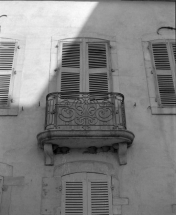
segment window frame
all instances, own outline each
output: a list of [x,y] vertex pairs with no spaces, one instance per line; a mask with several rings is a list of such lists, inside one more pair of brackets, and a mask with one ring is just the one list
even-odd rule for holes
[[[142,47],[144,59],[144,63],[146,74],[148,91],[150,104],[149,106],[153,115],[176,115],[176,107],[171,107],[161,106],[158,97],[158,89],[156,85],[156,77],[154,69],[153,62],[151,54],[150,45],[151,43],[157,41],[164,42],[168,42],[175,41],[175,35],[173,34],[165,35],[151,34],[147,34],[142,37]],[[174,56],[172,56],[172,61],[174,64]]]
[[7,41],[12,42],[10,41],[15,41],[16,45],[14,59],[15,62],[14,62],[11,75],[11,79],[9,88],[9,92],[8,105],[3,107],[2,105],[0,108],[0,116],[17,116],[19,111],[20,90],[21,86],[22,71],[24,59],[25,45],[25,37],[17,35],[11,34],[1,34],[0,37],[0,41]]
[[[108,199],[108,211],[109,215],[112,215],[112,199],[113,195],[111,190],[112,182],[111,176],[103,174],[86,172],[83,172],[79,173],[74,173],[62,176],[62,187],[61,208],[61,215],[65,215],[65,201],[68,197],[66,193],[73,192],[76,196],[76,192],[74,188],[72,192],[71,190],[73,187],[73,185],[70,185],[75,183],[77,184],[79,183],[78,187],[79,191],[79,200],[78,198],[79,203],[77,206],[78,209],[81,210],[81,206],[80,205],[82,201],[82,206],[83,214],[90,215],[92,214],[93,207],[92,209],[91,204],[92,202],[96,196],[94,192],[96,192],[97,187],[100,186],[101,188],[101,183],[103,183],[104,190],[102,190],[102,195],[106,195],[104,196]],[[69,205],[68,209],[70,209],[70,197],[67,201]],[[101,207],[101,204],[98,205],[96,202],[97,206],[97,207]],[[69,183],[68,187],[67,188],[66,184]],[[95,191],[91,192],[92,188]],[[96,183],[95,184],[91,186],[92,183]],[[75,201],[74,199],[71,201]],[[93,194],[93,199],[92,197]]]
[[[111,66],[110,47],[110,42],[107,40],[99,38],[79,37],[77,38],[67,39],[59,40],[57,45],[58,49],[57,72],[58,70],[57,83],[57,91],[61,92],[61,74],[62,72],[67,70],[67,68],[65,68],[61,67],[62,63],[61,64],[62,58],[62,47],[64,43],[79,43],[80,45],[80,68],[78,69],[80,72],[80,76],[79,91],[82,92],[89,92],[89,74],[92,74],[92,72],[90,68],[88,66],[88,44],[99,43],[105,44],[106,50],[107,69],[102,68],[107,71],[108,91],[108,92],[112,92],[112,76],[111,72],[112,64]],[[98,69],[100,73],[101,68],[97,69],[94,69],[94,71],[98,71]],[[68,68],[71,70],[72,70],[72,68]]]
[[117,46],[116,37],[114,36],[103,34],[97,33],[99,32],[83,31],[79,32],[79,29],[67,29],[63,28],[62,31],[58,31],[57,33],[52,36],[51,41],[50,63],[49,80],[49,84],[48,93],[50,93],[58,91],[58,78],[59,74],[58,63],[58,41],[69,39],[72,41],[82,38],[96,39],[105,40],[109,42],[109,52],[110,60],[112,71],[111,70],[112,80],[112,85],[113,87],[112,92],[120,92],[119,77],[119,72],[117,58]]

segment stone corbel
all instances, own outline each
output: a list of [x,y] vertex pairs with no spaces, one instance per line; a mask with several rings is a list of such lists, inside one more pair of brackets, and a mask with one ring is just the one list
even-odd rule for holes
[[54,164],[54,156],[53,152],[52,143],[45,143],[44,146],[44,155],[45,165],[48,166],[53,166]]
[[[127,145],[129,145],[125,142],[121,142],[123,143],[119,143],[113,144],[113,148],[117,149],[118,153],[119,164],[122,165],[126,165],[127,163]],[[48,166],[53,166],[54,164],[54,156],[52,144],[53,143],[49,142],[44,144],[44,155],[45,165]]]
[[119,163],[121,165],[126,165],[127,163],[127,143],[116,143],[118,144],[114,144],[113,147],[116,149],[118,149],[118,153]]

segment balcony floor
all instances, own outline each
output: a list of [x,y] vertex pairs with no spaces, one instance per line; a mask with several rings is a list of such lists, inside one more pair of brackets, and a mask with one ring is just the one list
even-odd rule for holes
[[53,129],[51,130],[47,130],[38,134],[37,136],[38,142],[40,147],[43,148],[44,144],[49,143],[55,144],[59,146],[59,147],[80,148],[86,148],[92,146],[100,147],[105,146],[112,146],[113,144],[120,143],[127,143],[128,148],[132,143],[134,138],[134,134],[131,132],[127,130],[102,130],[98,131],[86,130],[61,130]]

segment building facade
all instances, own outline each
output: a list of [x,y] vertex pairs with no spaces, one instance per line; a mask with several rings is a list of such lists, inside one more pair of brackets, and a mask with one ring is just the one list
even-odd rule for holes
[[176,77],[175,62],[176,58],[175,31],[175,1],[127,1],[123,0],[105,1],[40,1],[0,2],[0,215],[32,215],[36,214],[47,215],[154,215],[176,215]]

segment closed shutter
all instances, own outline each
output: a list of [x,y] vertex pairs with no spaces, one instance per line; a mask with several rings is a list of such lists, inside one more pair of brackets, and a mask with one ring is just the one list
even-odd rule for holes
[[74,174],[68,175],[63,177],[62,184],[62,207],[61,214],[64,215],[86,215],[87,213],[87,204],[86,187],[87,189],[86,182],[86,176],[85,174],[77,173],[78,174]]
[[8,105],[10,93],[10,87],[12,80],[12,73],[14,65],[14,54],[15,56],[16,43],[13,41],[0,41],[0,107],[7,107]]
[[[171,55],[171,50],[168,42],[153,42],[155,43],[151,43],[151,48],[153,60],[153,64],[156,80],[156,87],[158,92],[159,104],[162,107],[172,107],[176,106],[176,99],[175,80],[175,71]],[[173,45],[173,51],[175,46],[176,45]]]
[[112,195],[110,191],[111,191],[110,186],[111,184],[110,177],[109,177],[105,175],[89,173],[87,177],[88,177],[88,215],[111,215],[112,213],[112,211],[110,205],[112,205],[111,200],[112,202],[111,197]]
[[66,175],[68,176],[63,176],[62,183],[63,190],[62,193],[62,211],[61,215],[112,215],[112,210],[110,205],[112,205],[112,196],[110,187],[111,183],[111,178],[108,176],[100,174],[90,173],[74,173],[76,174]]
[[171,47],[174,58],[174,59],[176,63],[176,43],[171,43]]
[[70,98],[69,93],[72,93],[72,97],[78,93],[80,92],[80,77],[81,57],[81,43],[73,42],[63,42],[62,45],[62,52],[61,57],[62,55],[61,64],[60,90],[62,93],[62,98]]
[[[109,58],[109,42],[98,39],[95,39],[81,38],[74,41],[60,41],[60,59],[59,65],[60,69],[59,78],[59,91],[62,92],[62,98],[67,98],[76,97],[78,92],[89,92],[97,95],[96,98],[101,98],[103,93],[106,93],[110,91],[109,74],[110,69]],[[71,96],[68,94],[71,93]]]
[[[101,98],[101,94],[103,93],[107,93],[109,90],[109,79],[108,75],[109,70],[108,53],[108,44],[106,43],[88,43],[87,45],[88,67],[88,80],[90,81],[86,82],[89,84],[89,92],[94,94]],[[96,93],[99,92],[101,93]]]

